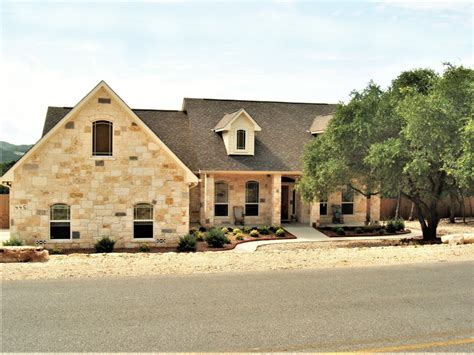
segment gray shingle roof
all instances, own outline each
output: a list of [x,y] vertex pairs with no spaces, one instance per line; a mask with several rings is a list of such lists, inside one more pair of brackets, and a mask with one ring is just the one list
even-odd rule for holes
[[[243,171],[247,170],[264,171],[297,171],[302,170],[301,156],[304,150],[305,144],[311,140],[312,136],[308,131],[315,121],[315,117],[327,115],[335,111],[336,104],[291,103],[277,102],[201,99],[186,98],[183,105],[184,111],[147,110],[132,109],[154,133],[193,171],[204,170],[230,170]],[[226,114],[238,111],[244,108],[263,130],[255,133],[255,156],[228,156],[221,135],[212,130]],[[47,113],[43,132],[43,136],[60,121],[72,108],[64,107],[49,107]]]

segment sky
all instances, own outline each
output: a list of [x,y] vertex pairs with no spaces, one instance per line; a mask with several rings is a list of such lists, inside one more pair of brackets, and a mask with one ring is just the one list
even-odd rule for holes
[[473,67],[473,10],[471,2],[403,2],[387,1],[371,2],[271,1],[213,2],[187,1],[139,2],[97,1],[93,2],[13,1],[0,0],[0,91],[0,140],[16,144],[32,144],[40,138],[47,106],[74,106],[101,80],[105,80],[131,108],[166,109],[181,109],[182,97],[194,97],[303,102],[347,102],[351,91],[363,89],[371,79],[385,88],[401,71],[424,67],[442,71],[444,61]]

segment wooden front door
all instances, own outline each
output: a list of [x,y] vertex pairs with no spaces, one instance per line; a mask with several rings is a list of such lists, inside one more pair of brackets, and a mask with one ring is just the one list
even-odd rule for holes
[[289,219],[289,186],[282,186],[281,189],[281,220],[284,221],[290,220]]

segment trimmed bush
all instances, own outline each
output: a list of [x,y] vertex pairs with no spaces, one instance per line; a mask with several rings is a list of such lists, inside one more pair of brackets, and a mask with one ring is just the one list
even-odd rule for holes
[[20,239],[14,236],[11,236],[10,239],[3,242],[3,246],[21,246],[23,245],[23,241]]
[[280,229],[281,229],[281,227],[277,225],[274,225],[269,228],[271,232],[276,233],[277,230]]
[[115,243],[115,241],[111,239],[107,236],[102,236],[101,239],[96,242],[94,246],[97,253],[109,253],[113,251]]
[[379,231],[380,236],[381,235],[385,235],[386,234],[386,230],[383,228],[382,227]]
[[371,233],[375,230],[374,226],[364,226],[363,229],[363,231],[367,233]]
[[280,228],[276,230],[275,233],[277,237],[284,237],[286,232],[285,231],[284,229]]
[[227,227],[228,232],[231,233],[232,233],[234,228],[232,227]]
[[227,237],[223,231],[220,229],[214,228],[209,231],[207,237],[206,235],[205,240],[210,247],[221,248],[226,244],[230,243],[229,239]]
[[194,234],[196,238],[196,241],[200,242],[204,241],[204,233],[199,231],[198,231]]
[[141,244],[139,248],[139,252],[143,252],[143,253],[151,251],[150,250],[150,248],[148,244]]
[[234,228],[236,229],[232,229],[234,230],[232,231],[234,235],[237,235],[242,233],[242,231],[238,228]]
[[391,221],[388,221],[386,227],[386,231],[389,233],[395,233],[397,229],[396,228],[395,222],[393,220],[389,220]]
[[225,234],[229,233],[229,231],[227,227],[223,227],[222,226],[221,231]]
[[200,228],[199,226],[199,231],[203,233],[207,231],[207,229],[205,227],[201,226]]
[[187,234],[179,239],[178,246],[177,248],[179,252],[192,252],[196,251],[196,238],[195,236],[191,234]]
[[243,228],[243,232],[247,234],[249,234],[252,230],[253,229],[247,226],[244,226]]
[[403,219],[399,218],[400,219],[394,219],[394,224],[397,231],[403,231],[405,228],[405,223]]
[[363,229],[359,227],[358,227],[354,229],[354,232],[357,234],[361,234],[363,233]]
[[50,252],[50,254],[54,255],[58,255],[63,254],[63,253],[62,249],[58,247],[54,247]]
[[252,229],[250,233],[249,234],[250,236],[255,238],[259,236],[259,233],[257,229]]
[[271,233],[270,232],[269,227],[265,226],[264,226],[259,229],[259,233],[263,235],[267,235]]
[[335,233],[338,235],[345,235],[345,232],[343,228],[342,227],[338,227],[337,229],[336,227]]
[[236,234],[236,240],[240,241],[245,239],[244,238],[241,233],[237,233],[239,234]]

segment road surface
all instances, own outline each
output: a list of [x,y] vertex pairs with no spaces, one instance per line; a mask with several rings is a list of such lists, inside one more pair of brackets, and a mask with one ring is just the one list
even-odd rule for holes
[[2,282],[2,352],[49,352],[88,351],[92,352],[211,351],[307,352],[326,351],[386,351],[395,352],[456,351],[473,352],[474,302],[474,263],[445,263],[359,268],[220,274],[77,280]]

